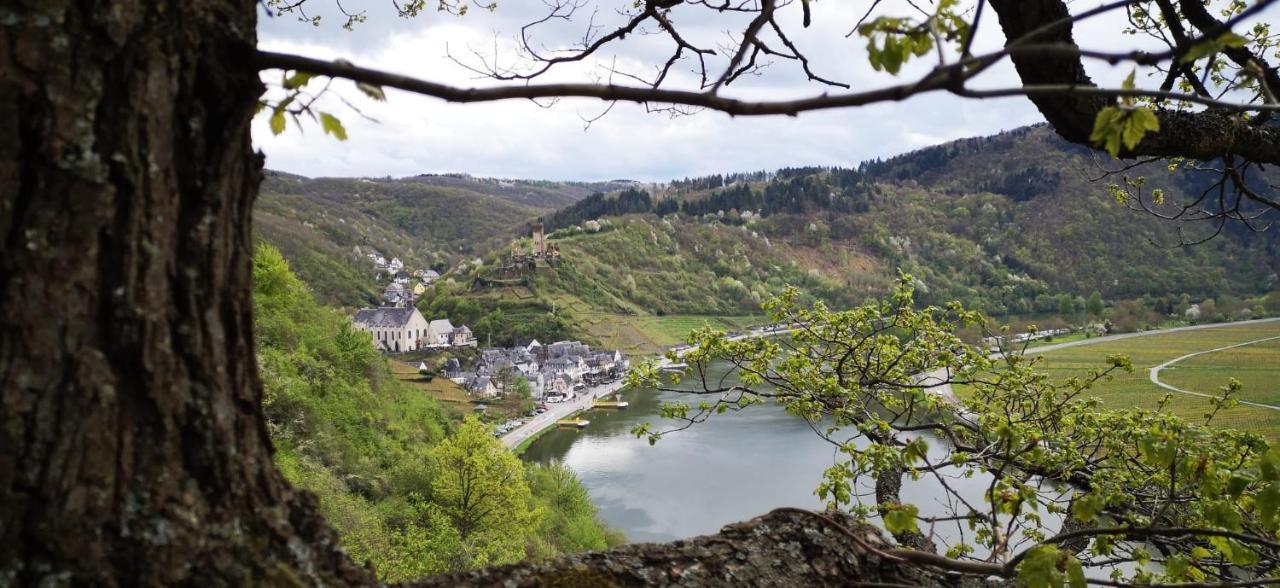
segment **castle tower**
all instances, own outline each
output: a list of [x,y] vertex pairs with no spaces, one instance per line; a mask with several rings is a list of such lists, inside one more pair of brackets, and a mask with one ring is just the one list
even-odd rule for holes
[[533,250],[533,256],[541,257],[546,254],[546,248],[543,223],[539,222],[535,222],[532,228]]

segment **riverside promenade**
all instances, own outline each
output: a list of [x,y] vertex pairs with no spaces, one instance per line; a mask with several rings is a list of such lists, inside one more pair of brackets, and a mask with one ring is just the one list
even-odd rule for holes
[[[548,411],[530,418],[522,425],[512,430],[500,438],[504,446],[513,449],[528,439],[537,435],[547,428],[555,427],[558,421],[578,412],[590,409],[596,400],[618,392],[624,385],[624,381],[620,380],[589,388],[571,401],[546,404]],[[793,329],[771,329],[755,331],[730,338],[734,340],[756,337],[781,335],[791,333]],[[671,361],[664,357],[659,359],[658,368],[671,365]],[[680,357],[696,348],[687,348],[675,352]]]

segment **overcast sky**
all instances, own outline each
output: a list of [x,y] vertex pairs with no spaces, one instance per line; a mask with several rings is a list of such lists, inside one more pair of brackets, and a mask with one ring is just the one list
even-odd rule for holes
[[[767,170],[800,165],[851,165],[958,138],[994,133],[1043,120],[1025,98],[973,101],[936,93],[902,102],[784,117],[730,117],[713,111],[678,117],[646,113],[641,105],[619,104],[587,128],[583,120],[601,114],[603,105],[591,100],[564,100],[547,108],[527,101],[459,105],[388,89],[387,103],[372,103],[346,82],[335,83],[336,95],[319,106],[341,118],[351,138],[344,143],[331,139],[313,124],[272,137],[263,115],[255,121],[254,139],[267,156],[267,167],[310,176],[402,176],[424,173],[465,172],[480,176],[574,180],[630,179],[652,181],[733,171]],[[345,58],[357,64],[456,85],[471,86],[492,84],[450,60],[449,53],[469,63],[496,52],[505,64],[514,63],[515,38],[521,26],[546,14],[542,0],[499,0],[497,11],[471,10],[464,18],[428,10],[413,20],[397,17],[389,0],[343,0],[348,11],[365,10],[368,21],[343,31],[334,0],[307,0],[310,14],[322,16],[320,27],[300,22],[293,16],[260,15],[260,48],[330,59]],[[863,0],[828,0],[814,3],[814,23],[808,30],[794,25],[794,40],[811,59],[816,73],[863,89],[902,81],[870,70],[863,37],[845,37],[869,3]],[[646,75],[670,53],[670,40],[658,35],[633,35],[615,44],[588,64],[554,70],[543,81],[588,81],[602,64]],[[731,85],[724,93],[747,98],[783,98],[816,94],[825,88],[805,81],[794,62],[774,62],[763,74]],[[588,2],[572,21],[556,21],[536,30],[535,46],[564,47],[581,38],[595,6],[594,22],[604,28],[622,21],[616,9],[632,6],[632,0]],[[672,14],[683,35],[703,46],[724,42],[728,30],[740,30],[743,21],[716,15],[705,9],[682,7]],[[1113,50],[1117,20],[1096,19],[1076,31],[1082,45]],[[987,18],[978,32],[977,50],[998,48],[1004,42],[994,18]],[[1011,67],[1006,65],[986,73],[976,86],[1007,86],[1017,83]],[[1090,63],[1095,79],[1114,80],[1128,71]],[[676,86],[697,86],[687,60],[674,79]],[[905,16],[911,10],[904,1],[885,1],[880,11]],[[1097,0],[1076,0],[1073,12],[1098,6]],[[342,97],[378,122],[368,122],[338,98]],[[786,18],[799,20],[799,10],[787,10]],[[904,69],[903,78],[921,69]]]

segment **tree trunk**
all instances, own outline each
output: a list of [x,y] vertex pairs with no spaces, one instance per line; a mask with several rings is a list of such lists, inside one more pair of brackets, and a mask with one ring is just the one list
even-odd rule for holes
[[[877,475],[875,481],[875,493],[878,509],[881,515],[887,514],[889,505],[897,505],[901,503],[900,493],[905,472],[905,467],[900,464],[893,468]],[[935,554],[938,550],[932,539],[917,531],[903,531],[892,535],[900,545],[914,549]]]
[[16,0],[0,5],[0,585],[315,584],[372,582],[369,572],[350,565],[309,500],[294,493],[276,470],[261,410],[252,335],[250,211],[260,178],[261,159],[251,149],[249,125],[261,87],[251,61],[255,45],[256,0]]
[[[1253,125],[1239,115],[1210,109],[1192,112],[1157,110],[1161,131],[1147,134],[1138,145],[1121,153],[1121,157],[1156,156],[1178,156],[1204,160],[1215,160],[1232,153],[1256,162],[1280,165],[1280,127]],[[1100,110],[1115,103],[1115,99],[1098,96],[1065,94],[1046,94],[1029,97],[1057,133],[1068,141],[1096,148],[1090,138],[1096,117]],[[992,0],[990,4],[997,15],[1008,45],[1051,23],[1063,21],[1070,14],[1065,0]],[[1094,85],[1079,56],[1049,56],[1023,53],[1010,56],[1023,85],[1072,85],[1086,87]],[[1075,46],[1072,24],[1068,23],[1038,34],[1034,39],[1034,44],[1058,44]]]

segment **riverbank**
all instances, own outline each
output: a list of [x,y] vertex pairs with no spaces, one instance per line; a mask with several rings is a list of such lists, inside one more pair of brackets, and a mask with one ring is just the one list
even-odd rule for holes
[[[841,457],[803,421],[772,402],[756,405],[734,414],[711,419],[667,437],[653,446],[630,432],[639,424],[659,421],[662,404],[689,399],[679,393],[642,389],[622,391],[623,399],[632,403],[626,411],[592,411],[590,425],[583,430],[551,429],[528,447],[521,459],[539,463],[560,462],[572,470],[587,489],[606,523],[623,531],[631,541],[666,541],[715,532],[722,526],[782,506],[816,509],[824,507],[813,491],[822,481],[823,472]],[[1044,353],[1048,358],[1077,347],[1079,354],[1096,344],[1145,341],[1150,347],[1164,347],[1158,336],[1184,331],[1213,333],[1215,329],[1255,325],[1241,321],[1186,329],[1127,334],[1061,343]],[[929,480],[906,481],[902,490],[904,500],[921,506],[921,516],[946,516],[950,515],[934,498],[937,489]],[[975,477],[956,480],[958,490],[979,501],[988,481]],[[931,438],[929,445],[937,460],[945,457],[945,440]],[[734,368],[720,361],[708,368],[715,379]],[[1091,368],[1100,364],[1103,348],[1089,353]],[[1137,359],[1137,365],[1155,365],[1183,352],[1177,351],[1149,364]],[[1222,343],[1202,346],[1202,350],[1222,347]],[[1146,373],[1133,374],[1145,381]]]
[[595,401],[618,392],[624,385],[624,381],[620,380],[586,389],[579,397],[569,401],[547,404],[548,410],[531,418],[525,423],[500,438],[503,445],[517,451],[517,454],[522,453],[518,448],[531,444],[534,439],[546,431],[557,426],[558,421],[590,409]]
[[[533,417],[527,422],[504,435],[499,439],[505,446],[512,449],[519,455],[538,437],[548,430],[555,427],[557,422],[574,414],[591,409],[595,401],[619,392],[625,385],[624,379],[589,388],[584,392],[583,396],[572,401],[549,404],[547,412]],[[729,339],[736,340],[758,337],[776,336],[792,333],[794,329],[780,329],[753,330],[749,333],[735,336]],[[682,357],[697,347],[686,347],[674,350],[676,357]],[[662,356],[658,364],[659,368],[672,364],[670,360]]]

